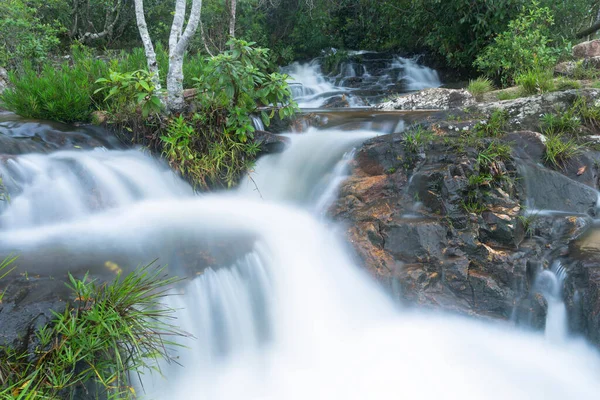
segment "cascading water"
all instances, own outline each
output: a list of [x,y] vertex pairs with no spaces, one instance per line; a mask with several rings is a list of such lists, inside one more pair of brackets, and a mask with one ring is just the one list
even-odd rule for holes
[[350,107],[363,107],[371,103],[381,100],[383,93],[392,94],[401,93],[428,88],[441,86],[438,73],[434,70],[418,64],[416,59],[410,59],[399,57],[391,57],[372,52],[351,52],[350,56],[362,56],[362,61],[348,61],[341,63],[337,75],[325,75],[321,70],[320,58],[304,64],[295,63],[283,69],[292,79],[291,85],[294,97],[301,108],[319,108],[334,98],[344,96]]
[[567,313],[563,298],[563,284],[566,277],[566,272],[560,261],[555,261],[552,265],[551,269],[542,271],[536,279],[536,286],[547,302],[547,312],[545,333],[548,339],[555,342],[561,342],[567,339]]
[[[400,309],[354,262],[325,219],[318,218],[337,186],[353,147],[376,132],[328,130],[290,136],[291,143],[286,153],[261,159],[253,176],[257,187],[246,183],[235,193],[194,197],[189,187],[148,156],[136,151],[86,151],[22,156],[1,161],[5,181],[10,182],[12,201],[4,206],[0,219],[0,253],[16,251],[39,262],[38,269],[53,274],[59,262],[85,256],[86,262],[124,254],[140,262],[160,256],[161,261],[186,258],[177,251],[213,243],[226,247],[236,257],[211,268],[178,289],[168,302],[178,310],[178,324],[196,337],[183,342],[188,348],[179,350],[181,365],[163,365],[164,379],[156,374],[144,376],[144,387],[150,398],[234,400],[275,399],[384,399],[402,397],[417,399],[520,399],[534,400],[595,399],[600,389],[600,356],[586,344],[566,337],[560,342],[544,340],[541,335],[517,331],[507,326]],[[44,212],[38,210],[43,204],[40,188],[45,187],[50,198],[64,192],[69,196],[48,203]]]

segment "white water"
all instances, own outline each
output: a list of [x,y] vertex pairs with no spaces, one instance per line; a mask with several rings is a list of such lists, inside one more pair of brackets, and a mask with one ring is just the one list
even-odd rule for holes
[[[291,78],[291,84],[293,95],[300,108],[318,108],[322,106],[330,99],[336,96],[345,95],[351,107],[363,107],[368,104],[358,91],[362,90],[379,92],[398,93],[398,83],[403,87],[403,92],[442,86],[438,73],[434,70],[418,64],[416,60],[399,57],[394,57],[385,68],[374,67],[374,72],[369,71],[370,66],[369,60],[365,60],[363,64],[355,64],[347,61],[340,66],[340,73],[336,76],[327,76],[322,73],[319,58],[307,63],[295,63],[283,69]],[[349,81],[359,77],[360,79],[354,86],[349,86]],[[366,54],[359,52],[355,52],[352,54]]]
[[[506,326],[401,310],[354,264],[347,249],[328,226],[329,222],[319,220],[313,213],[323,195],[334,189],[343,169],[339,163],[356,143],[375,133],[313,132],[294,138],[287,155],[262,159],[255,174],[265,200],[246,187],[233,194],[181,199],[181,181],[165,178],[165,171],[137,152],[107,152],[102,155],[108,162],[99,162],[97,152],[78,152],[79,165],[95,164],[98,168],[85,170],[96,182],[121,162],[145,160],[136,172],[127,175],[138,186],[149,188],[135,199],[116,203],[85,215],[79,213],[32,227],[0,226],[0,249],[33,252],[43,247],[59,248],[65,260],[80,253],[143,252],[149,257],[164,256],[174,244],[217,238],[238,249],[238,237],[253,238],[253,248],[231,265],[207,271],[184,287],[184,295],[171,297],[171,305],[179,308],[179,324],[196,336],[180,354],[182,366],[164,366],[165,379],[153,374],[144,378],[150,399],[273,400],[340,399],[351,400],[408,398],[418,400],[456,399],[525,400],[596,399],[600,389],[600,357],[583,342],[546,340],[542,335],[517,331]],[[39,173],[50,187],[62,180],[73,204],[85,204],[89,195],[75,179],[61,179],[79,169],[67,166],[50,174]],[[97,187],[96,197],[121,192],[122,180],[117,173]],[[22,190],[22,201],[34,198],[33,191]],[[21,216],[26,221],[32,221],[33,209]],[[171,193],[160,199],[147,191]],[[11,202],[3,213],[16,215]],[[53,156],[40,156],[50,163]],[[19,164],[30,156],[18,157]],[[63,204],[53,203],[60,210]]]
[[547,301],[547,313],[545,333],[548,340],[559,343],[563,342],[567,339],[568,331],[566,306],[563,299],[563,287],[566,276],[566,272],[560,261],[555,261],[550,270],[543,270],[536,279],[536,285],[541,293]]

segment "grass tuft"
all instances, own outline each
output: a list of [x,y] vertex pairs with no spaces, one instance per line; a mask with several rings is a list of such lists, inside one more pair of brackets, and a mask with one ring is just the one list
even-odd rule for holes
[[480,100],[485,93],[491,92],[494,88],[493,84],[491,80],[485,77],[479,77],[476,79],[470,81],[467,90],[474,96],[479,100]]
[[515,79],[515,83],[520,86],[523,94],[528,95],[532,95],[550,92],[554,90],[553,72],[549,70],[543,70],[533,69],[518,75]]
[[581,147],[574,138],[567,139],[562,135],[558,133],[554,133],[546,136],[546,148],[544,158],[545,163],[550,166],[556,168],[564,168],[565,164],[572,158],[578,155],[581,151]]
[[9,348],[3,350],[0,365],[0,398],[17,398],[22,399],[67,397],[77,388],[89,388],[89,383],[94,382],[99,392],[90,395],[116,399],[132,399],[136,397],[132,384],[132,377],[148,370],[156,370],[158,359],[172,360],[170,349],[177,345],[171,339],[187,335],[168,322],[174,310],[165,307],[161,302],[176,279],[166,277],[161,269],[157,269],[149,265],[123,277],[119,274],[112,283],[100,284],[89,280],[87,275],[80,280],[70,276],[69,286],[77,301],[60,313],[55,313],[53,322],[36,332],[40,345],[36,350],[35,356],[19,354]]

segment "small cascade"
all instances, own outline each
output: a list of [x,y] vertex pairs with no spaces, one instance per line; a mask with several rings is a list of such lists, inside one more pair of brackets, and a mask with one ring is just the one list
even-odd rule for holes
[[351,59],[341,63],[337,71],[328,76],[323,73],[320,64],[320,58],[304,64],[296,63],[282,69],[293,79],[291,83],[293,95],[301,108],[317,108],[322,106],[332,99],[345,95],[350,107],[363,107],[381,101],[383,97],[396,93],[404,93],[421,89],[441,86],[439,75],[435,70],[418,64],[417,59],[409,59],[370,52],[349,52]]
[[434,70],[418,64],[414,59],[408,59],[400,57],[397,57],[392,64],[392,68],[397,68],[402,69],[397,78],[398,81],[404,81],[408,90],[414,91],[423,89],[441,87],[441,82],[438,73]]
[[536,289],[543,295],[547,302],[547,310],[545,334],[547,339],[553,342],[564,342],[568,336],[567,313],[565,304],[563,298],[563,287],[566,276],[566,271],[561,262],[557,260],[552,264],[551,269],[542,271],[536,279],[535,284]]
[[261,118],[259,116],[253,115],[251,117],[255,130],[260,131],[265,131],[265,127],[263,122]]
[[166,166],[162,166],[152,157],[138,150],[118,151],[109,151],[97,149],[93,151],[66,151],[56,152],[49,155],[37,154],[29,154],[7,159],[0,162],[0,174],[7,192],[10,193],[10,202],[0,202],[0,229],[24,228],[68,221],[88,216],[93,213],[130,204],[144,199],[173,198],[193,194],[188,186]]
[[252,175],[253,179],[242,182],[239,189],[243,195],[260,197],[265,200],[299,204],[310,208],[323,203],[322,197],[334,182],[341,180],[340,174],[343,169],[338,163],[353,147],[367,139],[376,136],[376,132],[361,130],[349,132],[335,129],[320,131],[314,128],[310,128],[307,132],[301,135],[285,135],[292,141],[284,153],[264,156],[258,162]]

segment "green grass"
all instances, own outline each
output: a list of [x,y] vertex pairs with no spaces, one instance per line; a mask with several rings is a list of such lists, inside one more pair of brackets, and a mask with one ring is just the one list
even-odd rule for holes
[[581,119],[577,116],[572,108],[571,108],[563,112],[559,112],[552,114],[544,114],[541,118],[541,130],[544,135],[567,134],[577,134],[581,127]]
[[576,63],[573,73],[573,77],[578,80],[594,80],[600,78],[600,71],[593,66],[582,60],[581,60]]
[[546,164],[554,168],[564,168],[565,164],[572,158],[580,154],[582,148],[574,138],[566,138],[560,134],[552,134],[546,136],[546,149],[544,155],[544,160]]
[[404,147],[407,152],[416,154],[420,151],[427,142],[431,141],[433,136],[433,132],[427,130],[420,126],[419,126],[406,132],[404,136]]
[[518,98],[523,97],[523,96],[520,90],[518,91],[501,91],[496,94],[497,99],[501,101],[508,100],[513,100]]
[[164,307],[161,302],[176,279],[166,277],[162,270],[146,266],[124,277],[119,275],[112,283],[104,284],[89,281],[87,275],[80,280],[70,276],[69,286],[76,300],[61,313],[55,313],[51,324],[40,329],[36,333],[40,345],[34,354],[18,354],[11,348],[0,349],[0,398],[32,399],[37,398],[65,398],[77,387],[81,388],[85,383],[95,382],[98,392],[89,394],[113,399],[132,399],[136,397],[132,385],[132,379],[140,373],[157,368],[156,360],[171,358],[169,349],[177,345],[170,340],[185,334],[168,322],[174,310]]
[[474,127],[476,134],[480,137],[500,137],[505,133],[504,130],[507,124],[509,117],[508,112],[500,109],[495,109],[492,113],[489,118],[485,123],[479,123]]
[[520,87],[524,95],[532,95],[550,92],[554,90],[553,72],[549,70],[534,70],[536,69],[519,74],[515,79],[515,83],[520,86]]
[[485,93],[491,92],[494,88],[492,81],[490,79],[483,77],[478,78],[470,81],[467,90],[475,97],[480,100]]
[[554,90],[556,91],[560,91],[574,89],[580,89],[582,88],[582,84],[580,82],[562,77],[555,80],[554,81]]
[[479,202],[475,200],[469,199],[470,200],[462,201],[461,204],[462,208],[468,213],[476,214],[480,214],[488,209],[487,208],[487,207]]

